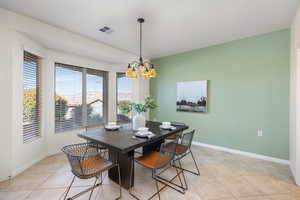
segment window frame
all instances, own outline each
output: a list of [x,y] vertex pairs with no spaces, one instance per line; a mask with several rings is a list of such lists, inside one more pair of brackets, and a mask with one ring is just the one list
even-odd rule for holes
[[[83,129],[103,126],[107,121],[108,115],[108,84],[108,72],[103,70],[97,70],[99,69],[80,67],[75,65],[65,64],[64,64],[60,62],[55,62],[54,65],[54,113],[56,117],[56,98],[57,94],[56,92],[57,80],[56,82],[57,78],[56,68],[59,67],[64,67],[70,69],[76,69],[81,72],[82,72],[82,103],[82,126],[66,129],[57,130],[56,127],[56,120],[54,117],[54,124],[55,134],[63,133],[66,132],[70,132]],[[87,106],[87,75],[89,70],[98,72],[102,75],[103,81],[103,89],[102,87],[103,95],[103,103],[102,107],[103,113],[102,119],[103,117],[103,121],[101,124],[97,125],[90,126],[88,125]]]

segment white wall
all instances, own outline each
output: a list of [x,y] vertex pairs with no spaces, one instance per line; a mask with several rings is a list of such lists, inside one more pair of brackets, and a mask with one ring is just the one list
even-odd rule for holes
[[0,102],[0,113],[1,111],[0,120],[0,128],[1,126],[0,135],[1,139],[0,140],[0,179],[6,177],[10,176],[11,162],[11,135],[10,137],[11,131],[11,111],[12,103],[11,101],[12,85],[10,84],[11,80],[11,74],[12,72],[10,67],[11,63],[12,52],[10,50],[11,43],[10,36],[9,32],[2,26],[3,22],[0,12],[0,56],[1,54],[0,61],[0,89],[1,93]]
[[[98,69],[108,71],[109,77],[108,88],[109,86],[108,107],[108,118],[111,122],[116,119],[116,72],[123,72],[126,68],[126,63],[137,57],[127,52],[116,49],[106,45],[73,33],[54,27],[31,18],[22,16],[0,8],[0,89],[2,93],[0,100],[0,109],[1,113],[0,118],[1,127],[0,154],[0,180],[6,179],[19,173],[41,159],[49,155],[60,152],[61,147],[67,144],[80,142],[80,140],[77,136],[78,131],[74,131],[56,134],[54,122],[55,117],[54,108],[54,63],[57,62],[74,65],[82,67]],[[34,141],[24,144],[22,138],[22,76],[23,54],[24,50],[28,51],[41,57],[42,61],[42,137]],[[135,80],[134,100],[139,100],[148,94],[149,82],[142,80]]]
[[[28,143],[23,143],[22,132],[22,113],[23,109],[22,105],[23,93],[23,73],[22,68],[23,64],[24,50],[28,51],[42,58],[42,62],[46,56],[46,49],[41,46],[37,43],[29,39],[14,31],[10,30],[10,33],[12,37],[12,63],[11,68],[12,72],[11,76],[12,92],[12,97],[11,101],[13,106],[11,110],[12,116],[12,130],[11,134],[12,142],[11,166],[12,170],[11,175],[13,176],[17,174],[33,164],[33,163],[38,161],[45,157],[46,153],[45,144],[45,136],[35,140]],[[42,63],[41,75],[43,79],[45,76],[44,70],[45,68],[44,63]],[[45,112],[42,112],[41,115],[42,122],[45,117]],[[41,127],[42,133],[43,135],[44,126],[44,122]]]
[[299,116],[300,112],[300,81],[300,8],[299,8],[291,28],[291,48],[290,71],[290,157],[291,169],[293,174],[295,178],[295,182],[300,186],[300,146],[299,148],[300,142],[300,128],[299,130],[300,120]]

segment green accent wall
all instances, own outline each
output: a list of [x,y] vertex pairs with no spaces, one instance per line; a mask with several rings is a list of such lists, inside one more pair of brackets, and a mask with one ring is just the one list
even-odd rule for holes
[[[289,159],[289,74],[290,30],[284,30],[230,42],[218,45],[160,58],[153,60],[158,73],[157,78],[151,80],[150,87],[151,94],[157,101],[160,107],[150,114],[152,120],[186,122],[192,129],[196,129],[195,141],[208,144],[284,159]],[[208,80],[208,113],[176,112],[176,83],[183,81],[193,81],[195,80]],[[263,128],[263,137],[257,137],[257,128]]]

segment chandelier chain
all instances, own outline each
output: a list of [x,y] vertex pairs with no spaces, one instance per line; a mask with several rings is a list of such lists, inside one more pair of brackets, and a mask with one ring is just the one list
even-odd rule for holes
[[142,56],[142,24],[140,21],[140,59]]

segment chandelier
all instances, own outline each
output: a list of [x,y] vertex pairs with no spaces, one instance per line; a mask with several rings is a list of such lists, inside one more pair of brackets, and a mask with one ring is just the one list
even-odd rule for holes
[[140,26],[140,52],[139,59],[138,61],[134,61],[128,64],[128,68],[126,72],[126,77],[132,78],[136,78],[140,76],[145,77],[143,78],[148,79],[156,77],[156,71],[153,64],[148,61],[144,61],[144,60],[142,57],[142,24],[146,21],[142,18],[138,18],[137,20]]

